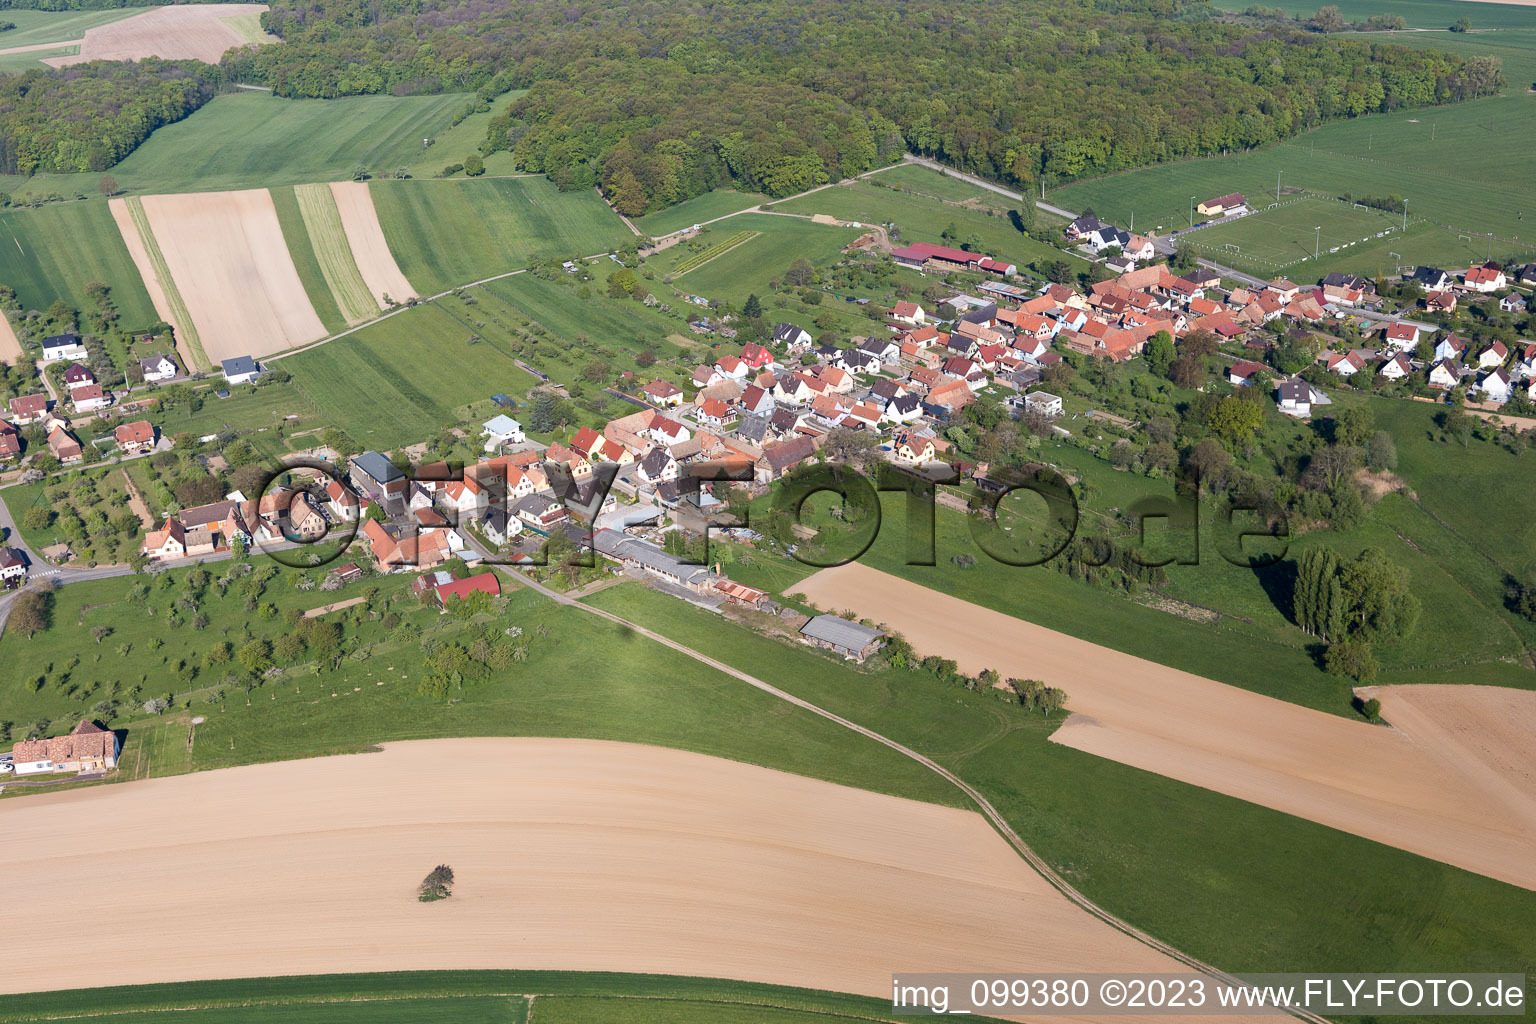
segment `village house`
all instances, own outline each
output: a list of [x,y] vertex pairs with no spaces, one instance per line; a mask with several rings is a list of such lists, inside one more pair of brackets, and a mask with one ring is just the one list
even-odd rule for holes
[[387,528],[374,519],[364,521],[362,532],[370,547],[375,569],[381,573],[434,568],[452,556],[448,534],[453,531],[443,529]]
[[1511,378],[1506,370],[1499,368],[1484,376],[1478,383],[1477,388],[1482,394],[1486,401],[1502,404],[1508,401],[1512,394]]
[[1502,290],[1508,286],[1507,277],[1499,267],[1487,264],[1470,268],[1463,274],[1463,285],[1467,290],[1486,294]]
[[1026,393],[1024,400],[1027,411],[1038,413],[1052,419],[1057,418],[1064,414],[1064,406],[1062,398],[1056,395],[1040,391]]
[[1317,405],[1331,404],[1331,400],[1319,390],[1307,382],[1299,379],[1282,383],[1277,387],[1277,404],[1281,412],[1296,418],[1307,418],[1311,416],[1313,407]]
[[1461,364],[1453,360],[1446,359],[1435,362],[1428,375],[1428,383],[1432,388],[1447,389],[1456,387],[1467,372]]
[[728,421],[734,421],[736,417],[727,403],[718,399],[706,398],[695,409],[695,419],[700,425],[716,429],[722,429]]
[[82,461],[83,457],[83,449],[78,439],[61,424],[55,424],[47,436],[47,441],[51,455],[65,465]]
[[1444,271],[1437,268],[1422,266],[1418,266],[1409,274],[1404,276],[1404,280],[1412,280],[1418,282],[1426,292],[1435,292],[1447,290],[1452,284],[1452,277]]
[[147,421],[136,421],[118,425],[114,430],[114,438],[119,448],[124,454],[131,455],[144,454],[154,449],[156,437],[156,428]]
[[112,396],[97,384],[93,383],[85,383],[70,389],[71,402],[77,413],[91,412],[106,408],[111,404]]
[[20,552],[8,546],[0,546],[0,585],[7,589],[14,589],[25,583],[28,570],[28,564]]
[[1479,368],[1490,369],[1502,366],[1509,356],[1509,348],[1501,342],[1496,340],[1479,354],[1478,361]]
[[508,544],[522,533],[523,522],[515,513],[502,506],[493,506],[485,510],[478,523],[478,529],[489,541],[498,546]]
[[22,443],[20,434],[12,423],[0,420],[0,460],[9,461],[19,456],[22,451]]
[[834,615],[822,614],[811,618],[800,628],[800,634],[804,641],[812,645],[832,650],[847,659],[863,662],[883,646],[884,632]]
[[806,435],[801,435],[766,448],[755,466],[754,477],[759,484],[770,483],[782,478],[789,471],[816,453],[819,447],[818,438]]
[[545,494],[535,493],[519,499],[512,505],[512,511],[526,524],[541,532],[546,532],[560,522],[569,518],[569,514],[562,503]]
[[641,394],[653,404],[664,408],[677,406],[682,403],[685,391],[674,384],[657,379],[650,382],[641,388]]
[[1385,332],[1385,348],[1392,353],[1401,352],[1405,353],[1412,352],[1418,344],[1420,336],[1419,328],[1411,323],[1399,321],[1389,324]]
[[66,359],[85,359],[88,353],[78,334],[68,333],[44,338],[42,342],[43,360],[49,362]]
[[525,442],[526,437],[520,422],[502,413],[482,423],[482,435],[485,439],[483,450],[488,453],[495,452],[510,444],[520,444]]
[[1358,350],[1354,350],[1347,353],[1328,352],[1326,359],[1326,370],[1348,378],[1365,367],[1364,355]]
[[1435,344],[1433,351],[1433,358],[1438,361],[1443,360],[1460,360],[1467,349],[1467,341],[1455,333],[1451,333]]
[[12,421],[18,424],[27,424],[40,421],[46,418],[48,412],[49,402],[48,395],[41,393],[14,397],[8,402]]
[[176,362],[164,354],[157,354],[152,356],[141,358],[138,363],[145,383],[160,383],[174,379],[180,370]]
[[891,441],[892,454],[896,460],[917,465],[925,464],[937,458],[937,451],[932,437],[919,436],[910,432],[903,431],[896,434]]
[[1412,369],[1410,361],[1406,355],[1399,353],[1386,361],[1378,370],[1378,374],[1389,381],[1401,380],[1409,375]]
[[222,360],[221,369],[226,382],[232,385],[254,383],[262,373],[262,369],[256,361],[249,355],[244,355]]
[[793,354],[807,351],[813,346],[813,338],[809,332],[793,324],[781,322],[776,325],[772,337],[773,343],[784,346],[788,353]]
[[1250,384],[1255,376],[1262,374],[1268,376],[1273,376],[1272,372],[1269,367],[1264,364],[1246,360],[1237,360],[1228,371],[1228,382],[1235,386],[1246,386]]
[[120,751],[120,742],[115,732],[107,730],[88,720],[81,720],[67,736],[16,742],[12,752],[12,761],[15,774],[19,776],[42,773],[65,772],[93,774],[115,769]]
[[926,322],[926,312],[919,304],[903,300],[896,302],[889,312],[890,319],[909,326],[917,326]]
[[332,479],[327,485],[325,507],[332,517],[340,522],[355,522],[360,514],[360,502],[355,492],[340,480]]

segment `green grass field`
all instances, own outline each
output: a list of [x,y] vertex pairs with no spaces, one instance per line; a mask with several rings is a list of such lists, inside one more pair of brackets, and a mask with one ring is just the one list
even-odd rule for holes
[[282,1024],[353,1024],[362,1022],[444,1024],[523,1024],[531,1020],[571,1024],[604,1021],[691,1024],[765,1021],[769,1024],[811,1024],[816,1021],[895,1021],[887,1001],[859,996],[725,980],[657,975],[544,971],[450,971],[283,977],[110,988],[10,996],[0,1008],[0,1023],[13,1024],[77,1016],[161,1024],[237,1024],[274,1019]]
[[[1007,210],[1008,200],[993,194],[982,207],[963,206],[943,199],[971,186],[923,168],[896,167],[867,179],[858,180],[774,206],[775,210],[806,214],[825,213],[843,220],[872,224],[894,223],[901,232],[901,242],[942,242],[940,235],[952,223],[961,239],[974,235],[988,254],[1023,265],[1039,258],[1060,258],[1060,252],[1019,232],[1005,215],[990,215],[986,210]],[[881,187],[877,182],[893,174],[901,189]],[[980,189],[965,197],[972,198]]]
[[[1483,53],[1501,58],[1507,82],[1503,95],[1465,103],[1330,123],[1292,140],[1245,153],[1157,166],[1070,185],[1051,192],[1047,200],[1072,210],[1089,208],[1124,225],[1134,216],[1137,229],[1164,232],[1187,227],[1189,203],[1236,190],[1255,202],[1274,202],[1276,186],[1328,195],[1399,195],[1409,200],[1409,235],[1342,252],[1317,263],[1317,271],[1350,270],[1369,275],[1399,263],[1453,263],[1487,256],[1490,232],[1494,257],[1536,252],[1536,233],[1524,224],[1523,215],[1531,206],[1525,141],[1536,129],[1536,95],[1527,90],[1536,76],[1536,38],[1528,8],[1437,0],[1420,0],[1399,13],[1417,12],[1411,20],[1444,25],[1465,14],[1477,25],[1510,20],[1525,27],[1482,33],[1372,33],[1369,40],[1445,49],[1466,56]],[[1344,10],[1346,18],[1384,12],[1371,0],[1362,0]]]
[[529,254],[566,257],[592,255],[614,247],[633,237],[597,194],[591,191],[561,193],[544,178],[484,178],[434,181],[375,181],[370,188],[382,227],[400,269],[417,288],[429,294],[525,267]]
[[467,405],[499,392],[522,394],[535,381],[516,367],[508,354],[488,343],[468,344],[474,329],[455,319],[443,306],[433,302],[399,314],[342,339],[297,354],[281,362],[310,403],[326,411],[327,421],[347,431],[360,444],[385,450],[431,438],[462,418]]
[[[841,248],[860,235],[855,229],[816,224],[807,219],[780,217],[767,214],[741,214],[712,226],[703,239],[709,245],[744,231],[756,231],[758,236],[698,267],[677,283],[678,290],[718,300],[743,301],[752,290],[766,296],[770,279],[780,277],[797,258],[804,257],[817,267],[830,265],[841,257]],[[665,276],[690,259],[691,255],[684,246],[677,246],[646,262]]]
[[[434,144],[418,153],[409,170],[414,177],[427,178],[437,176],[447,164],[462,163],[465,156],[479,152],[478,147],[486,138],[490,120],[527,91],[513,90],[492,100],[489,110],[470,114],[456,125],[444,128],[431,137]],[[487,175],[508,175],[518,173],[511,152],[503,150],[482,157]],[[470,101],[466,96],[460,110]]]
[[954,203],[966,203],[1006,210],[1011,206],[1011,201],[1001,195],[979,187],[951,175],[939,173],[929,168],[914,164],[898,164],[869,177],[882,183],[897,186],[904,190]]
[[[420,158],[423,138],[435,136],[470,99],[466,94],[409,97],[369,96],[322,100],[283,99],[259,91],[220,94],[186,119],[157,129],[148,140],[109,172],[122,188],[143,194],[226,190],[347,179],[361,166],[377,176],[388,175]],[[17,196],[54,191],[95,193],[100,174],[0,177],[0,188]]]
[[1272,276],[1307,263],[1320,263],[1322,257],[1330,257],[1361,244],[1374,245],[1383,238],[1395,247],[1403,238],[1400,219],[1385,212],[1313,196],[1284,198],[1281,203],[1257,210],[1247,216],[1182,235],[1204,254],[1223,263],[1264,276]]
[[362,278],[349,244],[330,187],[324,184],[295,185],[294,194],[307,236],[329,291],[347,324],[354,324],[377,316],[380,311],[378,303]]
[[[598,593],[587,601],[668,635],[929,755],[975,784],[1033,847],[1091,898],[1177,947],[1228,970],[1393,970],[1524,963],[1536,935],[1536,894],[1334,830],[1047,742],[1056,725],[985,696],[942,685],[926,675],[895,670],[859,671],[821,653],[769,639],[657,592],[627,584]],[[1046,603],[1055,595],[1035,591],[1032,600]]]
[[662,210],[631,219],[642,232],[654,236],[664,235],[769,201],[769,197],[760,193],[740,192],[728,189],[717,189]]
[[[328,332],[338,332],[348,324],[317,252],[315,239],[311,235],[296,189],[304,186],[278,186],[269,190],[286,244],[309,301]],[[332,214],[340,221],[333,204]],[[328,193],[328,186],[317,186]],[[353,274],[357,273],[354,263]]]
[[158,319],[137,270],[105,200],[53,204],[34,210],[11,210],[0,212],[0,282],[15,288],[24,309],[46,310],[53,301],[61,298],[78,309],[90,309],[84,286],[96,280],[108,284],[125,326],[148,326]]

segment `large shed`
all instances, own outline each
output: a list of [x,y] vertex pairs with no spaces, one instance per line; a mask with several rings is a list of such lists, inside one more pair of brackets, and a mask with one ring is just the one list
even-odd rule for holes
[[810,643],[833,650],[847,657],[862,661],[879,649],[886,633],[834,615],[825,614],[811,617],[801,628],[800,633]]

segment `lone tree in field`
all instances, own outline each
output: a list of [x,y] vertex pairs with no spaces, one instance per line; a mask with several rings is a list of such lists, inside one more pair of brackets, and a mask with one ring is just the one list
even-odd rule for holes
[[111,197],[117,194],[120,190],[119,185],[111,175],[104,175],[99,182],[98,188],[101,194],[105,197]]
[[424,879],[419,888],[419,900],[423,902],[432,902],[448,898],[451,894],[451,889],[454,879],[454,875],[451,867],[444,865],[439,865]]

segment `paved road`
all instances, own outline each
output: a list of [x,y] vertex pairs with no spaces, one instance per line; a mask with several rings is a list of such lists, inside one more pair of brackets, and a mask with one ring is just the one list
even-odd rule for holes
[[[885,736],[765,682],[685,645],[605,610],[585,604],[569,595],[559,593],[534,581],[525,574],[507,567],[498,567],[502,572],[559,604],[578,609],[617,624],[784,701],[875,741],[917,762],[942,777],[964,793],[1013,848],[1050,884],[1081,909],[1119,931],[1196,971],[1232,985],[1241,984],[1236,978],[1176,949],[1116,916],[1090,900],[1069,883],[1026,844],[984,795],[960,777],[924,755]],[[1295,1013],[1298,1018],[1317,1024],[1326,1024],[1325,1018],[1304,1011]]]

